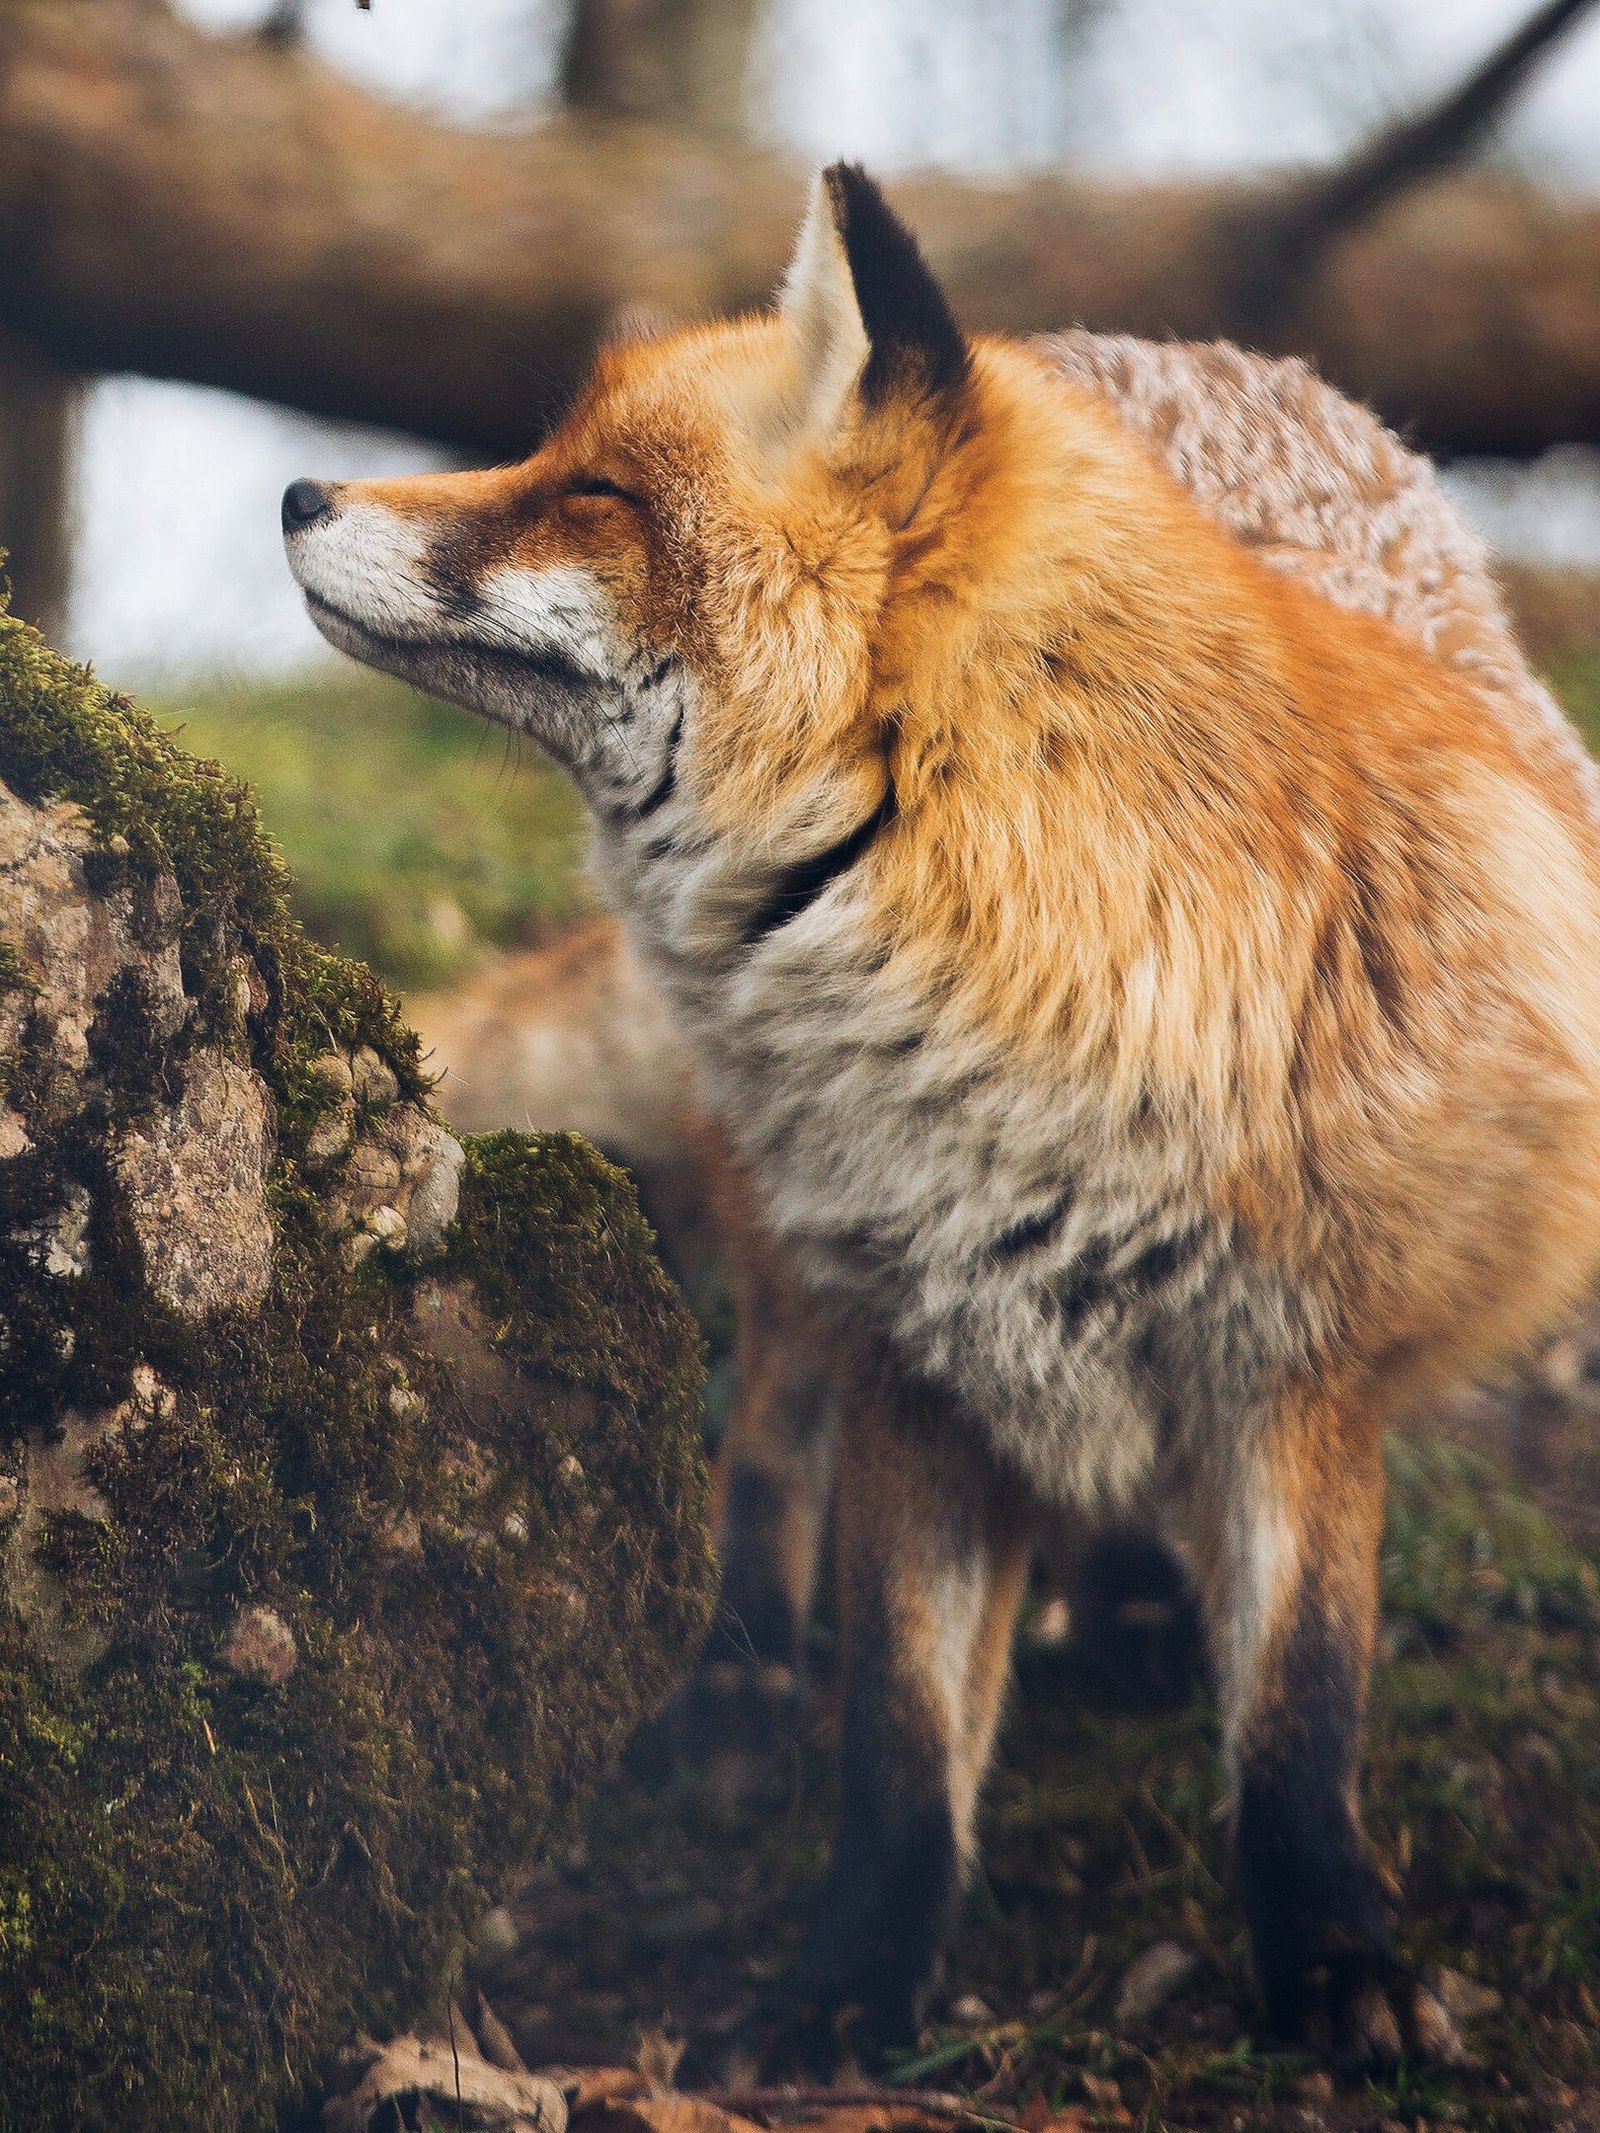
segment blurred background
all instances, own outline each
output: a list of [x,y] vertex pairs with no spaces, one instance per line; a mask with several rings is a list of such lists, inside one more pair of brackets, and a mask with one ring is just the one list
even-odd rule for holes
[[[0,521],[21,611],[254,781],[299,877],[307,922],[405,987],[452,984],[498,950],[540,938],[583,908],[576,812],[557,779],[469,721],[337,665],[307,625],[281,559],[276,500],[298,473],[349,478],[443,465],[530,447],[613,310],[635,296],[664,318],[761,290],[778,270],[808,163],[853,154],[901,183],[969,323],[1215,333],[1306,352],[1441,454],[1450,484],[1500,556],[1536,650],[1580,716],[1600,718],[1593,645],[1600,624],[1600,9],[1499,0],[1213,0],[372,0],[6,1],[16,55],[0,103],[0,227],[27,212],[30,242],[0,311]],[[448,379],[451,336],[462,343],[459,394]]]

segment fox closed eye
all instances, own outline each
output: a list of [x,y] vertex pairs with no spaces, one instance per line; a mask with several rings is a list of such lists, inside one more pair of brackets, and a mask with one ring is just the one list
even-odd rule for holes
[[565,493],[573,497],[610,498],[636,506],[642,506],[642,497],[606,476],[598,474],[576,475],[567,485]]

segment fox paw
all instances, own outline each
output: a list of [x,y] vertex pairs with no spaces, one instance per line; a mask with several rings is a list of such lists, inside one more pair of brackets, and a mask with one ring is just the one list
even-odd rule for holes
[[1453,2020],[1438,1997],[1391,1955],[1362,1951],[1336,1957],[1307,1979],[1303,2018],[1293,2025],[1301,2039],[1323,2048],[1340,2074],[1358,2076],[1391,2070],[1403,2060],[1416,2065],[1459,2066],[1469,2057]]

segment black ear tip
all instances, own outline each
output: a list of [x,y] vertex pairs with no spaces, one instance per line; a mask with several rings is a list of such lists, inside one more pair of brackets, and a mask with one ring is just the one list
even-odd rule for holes
[[940,287],[925,262],[913,234],[896,215],[881,190],[860,163],[840,161],[827,166],[822,176],[851,272],[871,351],[861,388],[867,401],[880,400],[914,371],[924,388],[938,395],[955,391],[967,377],[968,353],[964,339]]
[[881,189],[861,162],[838,160],[826,167],[822,175],[836,213],[847,213],[851,208],[871,205],[883,213],[889,212]]

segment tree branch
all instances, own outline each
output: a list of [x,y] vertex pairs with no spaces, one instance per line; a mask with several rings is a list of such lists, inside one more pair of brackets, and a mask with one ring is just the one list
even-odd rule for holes
[[7,554],[3,573],[12,581],[11,611],[51,633],[62,625],[69,570],[68,504],[80,381],[41,361],[36,352],[6,335],[0,335],[0,548]]
[[[648,125],[572,115],[524,133],[455,130],[370,97],[298,50],[203,34],[150,0],[0,0],[0,320],[69,370],[130,371],[215,385],[327,415],[385,424],[491,458],[528,450],[550,410],[585,372],[598,336],[628,303],[685,319],[764,303],[781,275],[803,200],[806,173],[780,156]],[[1600,207],[1481,178],[1419,187],[1324,256],[1302,288],[1293,320],[1257,337],[1261,346],[1313,350],[1330,377],[1443,451],[1534,452],[1561,438],[1600,443]],[[925,175],[894,186],[966,322],[1018,333],[1070,324],[1187,338],[1250,333],[1225,264],[1276,226],[1280,200],[1262,187],[1203,183],[1144,187],[1041,177],[1005,186]]]
[[1483,142],[1545,55],[1593,8],[1594,0],[1547,0],[1464,78],[1434,103],[1380,130],[1338,167],[1302,183],[1256,260],[1248,262],[1239,301],[1242,315],[1259,330],[1290,308],[1334,241],[1429,176],[1465,160]]

